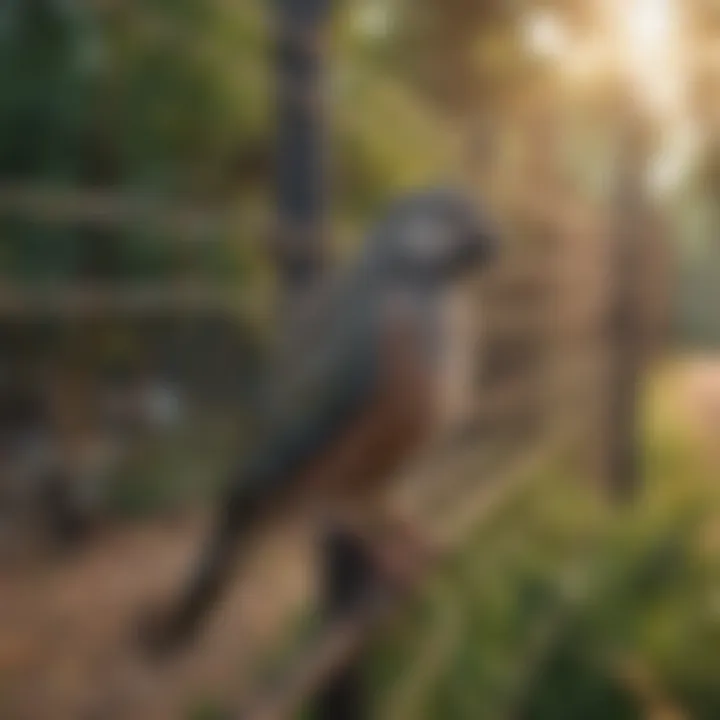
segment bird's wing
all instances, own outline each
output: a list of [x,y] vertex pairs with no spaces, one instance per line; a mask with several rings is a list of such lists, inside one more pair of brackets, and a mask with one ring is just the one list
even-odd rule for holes
[[360,318],[349,318],[346,327],[333,328],[333,332],[322,338],[316,347],[302,348],[295,359],[285,363],[281,377],[267,378],[272,391],[268,394],[268,408],[260,430],[260,437],[237,482],[271,492],[292,479],[328,447],[349,427],[365,406],[372,404],[378,389],[381,347],[376,325],[370,317]]
[[432,379],[428,372],[417,311],[380,298],[373,312],[349,314],[345,325],[334,328],[325,345],[310,350],[305,358],[298,358],[298,371],[289,374],[278,387],[269,421],[255,452],[250,458],[240,481],[270,491],[282,488],[327,451],[358,425],[375,425],[374,434],[387,435],[410,425],[432,412],[428,402],[433,392]]

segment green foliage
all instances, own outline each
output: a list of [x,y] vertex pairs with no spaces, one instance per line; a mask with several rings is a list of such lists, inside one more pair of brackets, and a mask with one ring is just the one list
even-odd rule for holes
[[416,703],[426,718],[439,717],[456,718],[495,717],[515,703],[525,679],[528,645],[543,644],[549,618],[565,614],[568,598],[587,582],[583,563],[597,542],[599,513],[576,483],[564,479],[553,469],[547,472],[546,482],[539,482],[507,506],[491,524],[483,527],[469,545],[455,560],[441,581],[447,590],[442,594],[431,593],[422,611],[418,609],[396,636],[384,642],[377,652],[381,666],[386,668],[377,681],[380,698],[392,697],[393,689],[424,653],[428,636],[434,636],[433,625],[449,611],[443,604],[450,603],[460,625],[447,658],[431,681],[415,689],[423,696]]
[[[213,249],[178,252],[174,238],[149,224],[100,231],[74,224],[62,227],[24,216],[0,218],[0,268],[20,280],[71,279],[89,271],[124,280],[172,277],[190,267],[198,274],[248,283],[258,271],[257,251],[246,250],[268,212],[272,179],[275,82],[268,7],[259,1],[230,3],[214,0],[153,0],[141,3],[92,4],[82,0],[8,0],[0,10],[0,166],[2,177],[48,183],[110,188],[126,193],[174,198],[180,206],[186,201],[211,208],[220,203],[237,207],[238,225],[228,236],[211,238]],[[347,16],[339,16],[338,41],[327,61],[333,94],[329,111],[333,133],[335,215],[340,224],[367,222],[367,214],[397,191],[433,178],[446,159],[443,133],[417,94],[388,68],[386,45],[368,41]],[[99,244],[107,249],[100,271],[96,256]]]
[[22,176],[38,174],[55,178],[73,178],[80,170],[83,136],[89,129],[93,85],[98,49],[89,15],[75,3],[65,3],[54,0],[7,0],[0,12],[0,166],[4,172]]
[[[443,593],[430,592],[401,626],[378,646],[375,686],[381,708],[412,672],[419,658],[432,650],[437,624],[451,612],[459,625],[434,673],[413,689],[419,695],[412,706],[428,718],[521,718],[525,720],[561,720],[647,717],[650,702],[674,706],[697,720],[717,718],[720,699],[716,681],[720,666],[720,571],[717,527],[720,505],[712,466],[703,460],[700,447],[682,430],[672,389],[676,381],[672,372],[665,372],[652,386],[646,408],[645,464],[645,496],[633,507],[611,514],[578,482],[551,470],[474,538],[442,579]],[[647,685],[653,685],[654,698],[648,698]]]

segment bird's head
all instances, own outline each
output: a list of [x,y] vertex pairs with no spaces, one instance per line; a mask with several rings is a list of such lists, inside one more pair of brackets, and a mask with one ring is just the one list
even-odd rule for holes
[[457,192],[442,189],[417,192],[399,201],[390,212],[383,242],[387,260],[393,274],[407,280],[425,283],[441,288],[451,285],[486,265],[496,253],[498,240],[489,223],[469,200]]

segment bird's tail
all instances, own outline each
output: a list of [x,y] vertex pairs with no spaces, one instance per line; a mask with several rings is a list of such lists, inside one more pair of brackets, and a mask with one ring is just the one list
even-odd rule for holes
[[204,618],[216,603],[230,580],[238,554],[243,542],[257,524],[263,512],[263,495],[249,488],[234,488],[231,497],[223,502],[209,541],[179,599],[163,617],[155,618],[145,637],[153,651],[163,653],[181,648],[195,635]]

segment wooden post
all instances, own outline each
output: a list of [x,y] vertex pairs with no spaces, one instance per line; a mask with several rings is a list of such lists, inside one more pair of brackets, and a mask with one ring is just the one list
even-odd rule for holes
[[641,388],[642,352],[642,331],[638,302],[639,279],[643,271],[640,249],[642,210],[645,200],[643,191],[645,159],[643,149],[644,128],[631,103],[621,108],[622,122],[619,156],[619,172],[616,178],[615,226],[611,240],[612,248],[610,315],[609,321],[610,365],[609,379],[611,386],[608,420],[608,476],[609,490],[613,499],[619,502],[630,502],[637,495],[640,479],[639,456],[639,404]]
[[324,40],[330,15],[331,0],[276,0],[278,97],[277,102],[277,200],[278,222],[275,247],[284,303],[287,312],[316,281],[324,266],[326,210],[328,203],[326,143],[327,113],[323,95]]
[[[327,168],[327,110],[324,100],[324,46],[331,9],[331,0],[276,0],[278,20],[277,66],[279,79],[278,100],[277,195],[278,222],[276,248],[282,298],[280,325],[286,330],[291,326],[300,306],[319,280],[325,268],[326,232],[328,197]],[[361,541],[346,530],[334,529],[326,532],[321,539],[320,566],[323,614],[329,622],[345,617],[357,609],[371,583],[372,563]],[[364,687],[362,658],[355,658],[351,664],[339,668],[314,700],[316,717],[320,720],[361,720],[367,716],[367,698]]]
[[[374,576],[373,565],[366,549],[360,540],[350,532],[338,528],[327,531],[322,540],[322,576],[323,614],[329,622],[340,620],[355,612],[366,598]],[[339,667],[316,698],[315,717],[319,720],[363,720],[369,716],[368,697],[363,678],[364,658],[356,656],[349,665]]]

